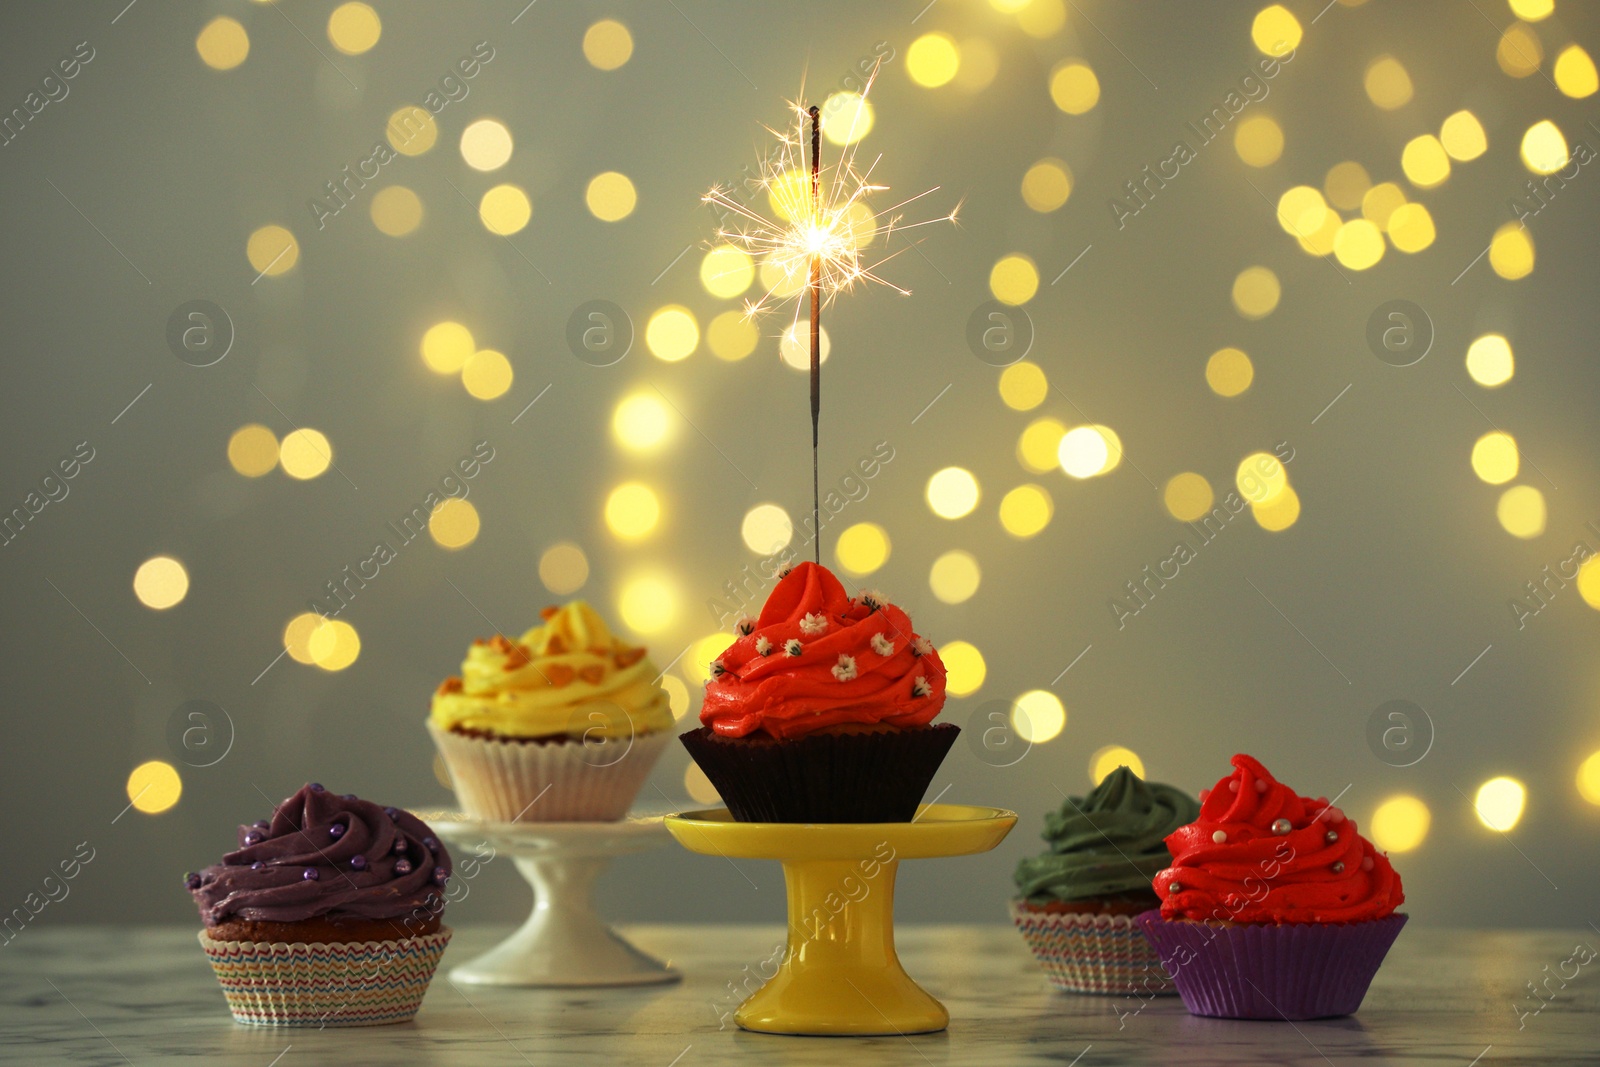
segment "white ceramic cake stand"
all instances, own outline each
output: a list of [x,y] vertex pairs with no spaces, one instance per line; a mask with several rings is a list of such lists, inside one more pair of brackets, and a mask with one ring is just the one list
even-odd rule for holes
[[490,951],[450,970],[451,981],[468,984],[531,987],[596,987],[659,984],[680,980],[680,972],[635,948],[613,930],[596,913],[592,896],[594,883],[613,857],[658,848],[670,839],[660,816],[632,818],[616,822],[548,822],[504,823],[471,820],[458,813],[418,813],[440,836],[462,846],[477,846],[486,840],[498,856],[509,856],[534,891],[533,911],[520,929]]

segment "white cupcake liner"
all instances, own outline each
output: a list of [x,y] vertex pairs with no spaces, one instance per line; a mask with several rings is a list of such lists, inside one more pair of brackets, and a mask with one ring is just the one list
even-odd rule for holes
[[1047,912],[1032,909],[1015,899],[1010,904],[1012,918],[1051,983],[1064,990],[1081,993],[1155,995],[1176,993],[1175,986],[1134,916]]
[[202,930],[198,936],[236,1022],[252,1025],[303,1027],[349,1027],[408,1022],[416,1013],[453,931],[446,926],[433,933],[409,938],[380,941],[308,944],[301,943],[217,941]]
[[593,747],[576,740],[564,742],[516,741],[467,736],[440,727],[430,720],[427,726],[449,770],[456,795],[466,813],[476,819],[501,822],[612,821],[623,819],[671,736],[671,730],[639,733],[630,738]]

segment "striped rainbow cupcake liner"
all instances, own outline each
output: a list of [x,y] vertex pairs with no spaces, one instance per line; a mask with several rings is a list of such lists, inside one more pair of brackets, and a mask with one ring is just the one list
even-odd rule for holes
[[1017,899],[1010,902],[1011,917],[1051,983],[1063,990],[1080,993],[1145,996],[1177,992],[1174,985],[1134,917],[1036,911]]
[[215,941],[202,929],[198,938],[213,968],[235,1020],[243,1024],[303,1027],[353,1027],[405,1022],[414,1017],[453,931],[443,926],[436,933],[403,939],[364,942],[305,944]]

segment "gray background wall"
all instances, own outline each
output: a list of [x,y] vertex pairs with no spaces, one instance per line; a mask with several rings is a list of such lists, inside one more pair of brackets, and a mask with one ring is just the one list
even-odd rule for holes
[[[714,222],[697,197],[740,171],[801,81],[830,86],[882,41],[897,50],[875,91],[880,175],[899,192],[937,186],[966,202],[960,228],[938,228],[890,271],[914,296],[865,290],[827,314],[834,352],[825,369],[824,474],[888,438],[897,456],[845,518],[887,527],[894,555],[875,578],[936,642],[971,639],[989,660],[985,687],[946,706],[952,722],[1060,677],[1067,729],[1011,767],[994,767],[958,744],[935,783],[948,800],[1011,806],[1024,816],[1014,836],[990,856],[907,865],[899,894],[904,919],[1001,920],[1014,861],[1034,847],[1041,813],[1086,787],[1088,754],[1110,742],[1133,746],[1153,777],[1198,790],[1248,750],[1303,792],[1332,795],[1363,825],[1384,796],[1412,792],[1434,813],[1426,844],[1399,859],[1415,922],[1573,925],[1592,918],[1600,815],[1574,788],[1577,762],[1600,746],[1594,614],[1570,585],[1520,631],[1507,604],[1545,566],[1596,540],[1595,194],[1587,168],[1532,224],[1539,265],[1515,284],[1474,265],[1526,175],[1515,153],[1522,130],[1541,117],[1592,143],[1594,102],[1562,98],[1543,76],[1507,79],[1492,58],[1505,4],[1373,3],[1354,9],[1290,0],[1307,36],[1262,105],[1287,132],[1282,160],[1250,171],[1225,142],[1211,146],[1121,231],[1106,202],[1235,85],[1253,51],[1250,4],[1075,4],[1061,33],[1038,41],[977,0],[896,3],[544,2],[433,5],[382,3],[383,40],[363,57],[334,54],[322,32],[331,1],[7,5],[0,34],[0,107],[17,106],[59,58],[87,39],[97,56],[0,157],[0,317],[5,345],[0,502],[10,509],[81,440],[97,457],[0,555],[5,717],[0,907],[10,910],[85,839],[98,853],[46,922],[192,921],[180,878],[227,847],[234,827],[310,778],[387,803],[446,805],[422,723],[430,692],[490,619],[515,632],[549,601],[535,564],[549,543],[578,541],[594,568],[583,593],[615,620],[618,579],[645,563],[672,573],[684,595],[678,623],[650,641],[659,664],[714,627],[700,605],[747,561],[739,520],[759,500],[808,507],[805,379],[780,364],[772,336],[742,364],[698,354],[669,366],[642,351],[600,370],[568,352],[564,324],[579,303],[606,298],[642,322],[660,304],[686,303],[704,323],[727,306],[701,290],[694,269]],[[1348,158],[1397,181],[1401,146],[1463,106],[1484,120],[1490,152],[1421,198],[1440,229],[1433,247],[1345,277],[1295,248],[1266,200]],[[1129,456],[1113,475],[1084,482],[1020,471],[1014,441],[1031,416],[1007,410],[963,334],[997,257],[1022,250],[1050,280],[1088,245],[1087,256],[1029,304],[1037,359],[1057,388],[1037,413],[1113,425]],[[471,489],[484,529],[465,551],[410,545],[348,610],[363,652],[341,673],[274,660],[285,621],[483,438],[498,454]],[[1241,519],[1121,631],[1107,601],[1182,534],[1151,485],[1190,469],[1225,487],[1242,455],[1287,440],[1304,515],[1281,535]],[[317,232],[306,202],[481,40],[496,57],[441,116],[438,148],[384,168],[425,202],[423,228],[398,242],[375,231],[361,202]],[[777,919],[783,904],[777,867],[728,865],[670,848],[618,863],[603,896],[621,918]],[[1523,542],[1502,531],[1467,454],[1490,420],[1514,433],[1550,509],[1547,533]],[[231,431],[254,421],[327,432],[343,477],[242,479],[224,456]],[[482,404],[417,359],[422,330],[454,317],[513,360],[517,382],[505,398]],[[928,29],[992,41],[1000,70],[986,90],[923,90],[906,78],[905,47]],[[615,400],[648,382],[674,399],[688,420],[664,452],[640,459],[617,449],[608,430]],[[1403,370],[1376,359],[1363,338],[1373,308],[1395,297],[1420,303],[1437,329],[1429,357]],[[228,358],[203,370],[177,360],[164,339],[169,313],[194,298],[226,307],[238,334]],[[1420,703],[1436,727],[1433,749],[1416,767],[1392,768],[1368,747],[1367,719],[1391,698]],[[193,698],[226,707],[237,737],[216,767],[185,767],[166,741],[169,716]],[[667,509],[658,535],[632,547],[610,537],[600,516],[606,491],[629,477],[658,486]],[[510,243],[485,233],[463,199],[503,179],[529,189],[535,217]],[[128,770],[149,758],[178,762],[185,793],[165,814],[122,814]],[[1003,491],[1037,479],[1055,496],[1055,521],[1036,539],[1013,542],[995,520]],[[182,558],[193,582],[182,605],[157,614],[131,595],[134,568],[159,552]],[[1103,84],[1100,105],[1079,119],[1058,112],[1044,90],[1051,67],[1066,55],[1085,56]],[[1498,773],[1528,783],[1527,813],[1507,838],[1480,826],[1466,797]],[[1064,210],[1038,216],[1019,201],[1020,174],[1046,154],[1067,159],[1078,183]],[[455,147],[464,124],[488,115],[511,127],[516,155],[492,177],[467,169]],[[956,523],[931,516],[921,497],[929,474],[954,463],[978,475],[983,503]],[[1461,362],[1469,340],[1490,329],[1512,338],[1517,377],[1492,393],[1470,383]],[[221,74],[198,62],[194,36],[218,12],[243,21],[253,42],[245,65]],[[252,284],[245,237],[267,221],[291,226],[302,250],[293,272]],[[981,560],[984,584],[965,605],[941,605],[927,589],[931,560],[956,546]],[[1380,113],[1360,88],[1365,63],[1383,51],[1401,57],[1417,86],[1409,106]],[[1272,267],[1284,284],[1278,312],[1252,324],[1229,306],[1231,279],[1251,263]],[[640,205],[623,224],[601,224],[582,205],[588,178],[613,168],[634,178]],[[513,918],[526,906],[521,881],[491,866],[455,921]],[[1224,343],[1246,348],[1258,375],[1246,397],[1225,402],[1205,388],[1204,359]],[[608,14],[632,27],[634,58],[609,75],[584,63],[583,29]],[[1570,40],[1597,46],[1594,9],[1566,2],[1539,29],[1549,58]],[[653,781],[684,806],[685,754],[670,751]],[[760,488],[741,481],[704,438],[717,442]]]

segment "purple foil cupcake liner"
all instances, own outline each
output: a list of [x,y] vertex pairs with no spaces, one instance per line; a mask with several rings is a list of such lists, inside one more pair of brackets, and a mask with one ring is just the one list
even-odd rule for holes
[[1187,1010],[1193,1015],[1225,1018],[1301,1020],[1351,1015],[1359,1008],[1371,981],[1407,919],[1402,913],[1362,922],[1321,924],[1224,924],[1165,920],[1154,909],[1136,917],[1175,984]]

